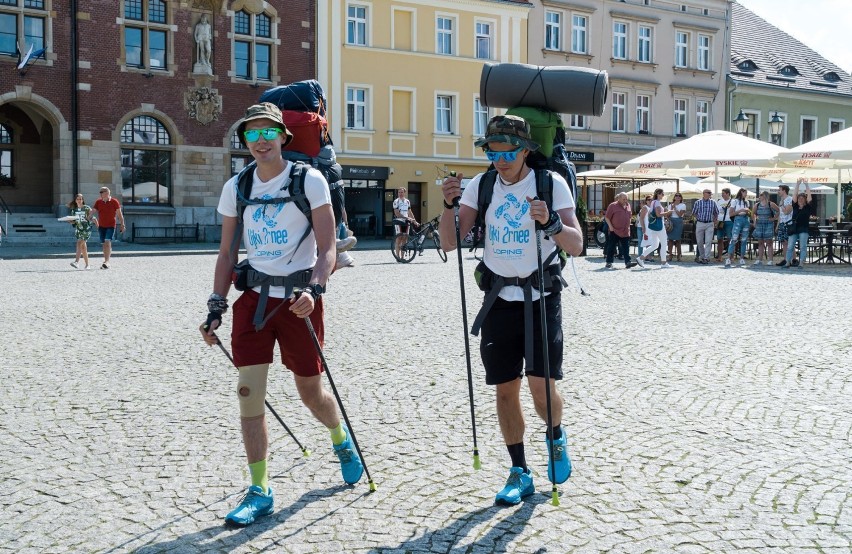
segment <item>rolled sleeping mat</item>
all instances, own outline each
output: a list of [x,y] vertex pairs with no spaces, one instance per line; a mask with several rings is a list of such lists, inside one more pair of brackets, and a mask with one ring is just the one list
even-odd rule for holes
[[480,100],[487,107],[512,108],[520,106],[538,107],[558,113],[599,116],[604,112],[608,91],[608,77],[607,72],[590,68],[567,66],[540,66],[512,63],[486,63],[483,67],[480,83]]

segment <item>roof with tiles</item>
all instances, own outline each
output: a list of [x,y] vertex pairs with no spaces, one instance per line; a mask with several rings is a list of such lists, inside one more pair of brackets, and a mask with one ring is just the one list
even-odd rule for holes
[[731,78],[741,83],[750,83],[831,94],[852,95],[852,76],[795,38],[774,26],[735,1],[732,5]]

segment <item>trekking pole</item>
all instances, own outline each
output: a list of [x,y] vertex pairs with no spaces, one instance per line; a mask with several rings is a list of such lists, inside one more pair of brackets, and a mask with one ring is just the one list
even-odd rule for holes
[[554,446],[552,415],[549,355],[544,286],[544,276],[541,245],[541,224],[536,220],[536,243],[539,289],[539,305],[542,347],[542,351],[546,397],[547,423],[548,428],[547,435],[549,436],[548,445],[550,472],[552,487],[551,493],[552,505],[559,506],[559,495],[555,480],[556,476],[554,454],[553,450]]
[[346,424],[353,443],[364,468],[368,481],[370,492],[376,491],[376,485],[372,479],[365,459],[363,455],[344,406],[335,385],[323,352],[312,324],[309,317],[305,317],[304,319],[316,350],[320,358],[324,370],[327,376],[334,395],[336,399],[342,415]]
[[[459,219],[459,199],[458,197],[453,200],[456,247],[458,263],[460,289],[466,362],[469,400],[473,439],[473,468],[477,470],[481,469],[481,463],[479,454],[477,441],[472,373],[470,349],[464,280]],[[453,170],[449,175],[455,177],[456,173]]]
[[[303,453],[303,457],[310,457],[310,451],[300,443],[293,433],[278,414],[269,403],[268,401],[264,399],[265,406],[273,415],[283,427],[285,430],[296,443]],[[217,337],[217,344],[235,367],[237,367],[232,356]]]

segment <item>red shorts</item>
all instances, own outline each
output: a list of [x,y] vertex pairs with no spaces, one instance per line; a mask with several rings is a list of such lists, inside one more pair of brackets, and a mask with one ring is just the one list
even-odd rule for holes
[[[306,377],[319,375],[323,372],[321,360],[304,320],[293,314],[289,309],[290,300],[269,297],[264,316],[283,302],[284,303],[266,323],[260,331],[256,331],[252,322],[260,295],[251,289],[243,293],[233,306],[233,327],[231,337],[234,360],[237,367],[272,363],[275,343],[279,344],[283,364],[295,374]],[[321,346],[324,340],[323,307],[322,296],[316,302],[314,311],[309,316]]]

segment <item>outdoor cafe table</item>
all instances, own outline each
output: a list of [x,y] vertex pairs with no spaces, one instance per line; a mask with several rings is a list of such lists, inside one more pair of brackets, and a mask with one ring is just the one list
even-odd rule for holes
[[848,231],[844,229],[820,229],[820,232],[824,235],[826,239],[827,253],[823,256],[815,261],[815,263],[834,263],[836,259],[841,263],[850,263],[840,257],[835,255],[834,250],[834,237],[847,233]]

